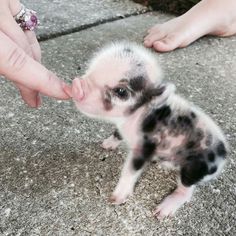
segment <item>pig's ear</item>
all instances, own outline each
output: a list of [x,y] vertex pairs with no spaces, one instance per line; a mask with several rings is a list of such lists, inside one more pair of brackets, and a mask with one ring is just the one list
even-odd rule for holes
[[154,86],[148,89],[148,92],[151,97],[160,96],[164,93],[166,89],[165,85],[157,85],[159,86]]
[[157,87],[151,88],[151,96],[161,96],[168,97],[170,94],[175,92],[175,88],[176,88],[174,84],[170,83],[165,83],[161,84],[156,86]]
[[164,85],[165,89],[164,93],[168,96],[173,93],[175,92],[176,88],[176,86],[172,83],[165,83]]

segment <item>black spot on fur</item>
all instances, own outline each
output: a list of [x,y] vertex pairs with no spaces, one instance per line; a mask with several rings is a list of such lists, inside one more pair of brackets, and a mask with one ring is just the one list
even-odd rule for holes
[[187,161],[192,161],[190,160],[197,161],[195,160],[199,161],[202,161],[204,159],[204,155],[201,153],[196,154],[196,152],[189,152],[186,158]]
[[188,141],[185,146],[187,150],[188,149],[193,149],[200,148],[201,144],[200,141],[203,139],[204,135],[203,131],[200,129],[193,130],[190,126],[188,130],[186,126],[183,131],[183,129],[182,129],[178,132],[182,133],[182,131],[187,132],[188,132],[187,137],[188,137]]
[[142,124],[142,131],[146,133],[146,132],[150,132],[154,130],[156,126],[156,117],[154,112],[153,112],[147,116],[144,120]]
[[110,110],[112,109],[111,97],[110,93],[106,91],[104,96],[103,99],[103,103],[105,110],[109,111]]
[[177,154],[175,155],[180,157],[183,156],[185,152],[184,151],[183,149],[178,149],[178,147],[175,154]]
[[211,174],[215,173],[217,171],[217,167],[216,166],[212,166],[214,167],[211,167],[208,173]]
[[118,130],[116,129],[113,134],[114,137],[119,140],[122,140],[122,138]]
[[192,127],[192,123],[191,119],[187,116],[178,116],[177,121],[178,125],[183,129],[187,129],[191,127]]
[[132,53],[132,50],[129,48],[127,47],[122,50],[126,53]]
[[146,162],[144,158],[135,158],[133,161],[133,165],[135,170],[138,170],[142,168],[145,162]]
[[137,63],[136,66],[141,67],[142,65],[142,63]]
[[147,159],[148,159],[154,154],[156,147],[156,143],[148,138],[149,137],[145,137],[144,140],[142,151],[143,156]]
[[196,118],[196,114],[193,112],[190,113],[191,118],[195,119]]
[[186,143],[186,147],[187,149],[191,149],[197,144],[193,141],[189,141]]
[[165,161],[166,159],[166,157],[160,156],[158,156],[158,159],[161,161]]
[[224,157],[226,154],[227,153],[226,150],[225,146],[222,141],[220,141],[217,146],[216,149],[217,155]]
[[142,168],[146,161],[152,160],[151,159],[152,157],[155,152],[156,147],[156,143],[148,138],[149,137],[144,137],[144,139],[140,155],[138,157],[134,157],[133,164],[135,170],[138,170]]
[[146,83],[146,81],[144,77],[142,76],[136,76],[138,77],[131,78],[129,84],[132,90],[137,91],[139,91],[144,90]]
[[[184,134],[189,133],[187,134],[189,137],[189,141],[193,141],[196,142],[195,146],[200,143],[197,137],[198,133],[194,130],[194,126],[192,120],[189,116],[185,115],[180,115],[176,117],[172,117],[172,118],[168,125],[170,127],[170,131],[171,135],[176,136],[181,135],[179,134]],[[188,145],[190,145],[189,143]]]
[[171,130],[173,130],[177,129],[177,123],[175,119],[171,119],[173,120],[170,120],[170,124],[169,125]]
[[212,135],[208,134],[206,138],[205,144],[207,145],[205,146],[210,146],[212,143],[213,139]]
[[213,151],[210,151],[207,155],[208,159],[210,162],[214,162],[215,159],[215,155]]
[[190,186],[197,183],[198,182],[206,175],[208,174],[208,167],[206,163],[200,158],[199,159],[197,155],[193,158],[191,158],[191,160],[186,162],[182,167],[181,170],[181,182],[186,186]]
[[203,130],[202,130],[199,128],[195,130],[194,135],[197,141],[201,141],[204,137],[204,133]]
[[165,105],[160,108],[155,110],[156,117],[157,121],[159,121],[160,123],[160,121],[164,122],[171,114],[171,110],[169,106]]
[[144,120],[142,126],[142,131],[145,132],[152,132],[155,128],[157,123],[160,122],[164,123],[165,124],[167,123],[167,119],[171,114],[171,110],[169,106],[165,105],[160,108],[153,110]]
[[186,158],[186,160],[191,161],[197,158],[196,157],[195,155],[188,155]]

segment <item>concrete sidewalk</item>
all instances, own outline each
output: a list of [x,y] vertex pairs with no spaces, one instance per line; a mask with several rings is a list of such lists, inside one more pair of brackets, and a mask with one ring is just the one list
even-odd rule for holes
[[[136,188],[134,196],[125,204],[121,206],[110,205],[107,199],[117,183],[126,151],[124,146],[115,151],[105,151],[100,146],[103,139],[111,134],[112,126],[87,118],[78,112],[71,101],[64,102],[46,98],[42,107],[37,110],[30,109],[23,104],[17,92],[9,82],[1,79],[0,112],[0,235],[59,235],[63,236],[78,235],[139,235],[174,236],[178,235],[191,236],[236,235],[236,129],[236,37],[224,38],[205,37],[186,48],[169,53],[156,54],[165,72],[166,79],[175,83],[180,93],[201,107],[217,121],[225,131],[231,146],[228,164],[222,175],[215,181],[198,188],[191,202],[178,211],[175,217],[160,222],[153,218],[151,212],[156,206],[175,186],[175,173],[166,173],[155,165],[151,165],[141,178]],[[43,22],[38,35],[44,39],[69,32],[71,28],[81,31],[41,42],[44,64],[69,83],[75,75],[83,73],[87,61],[95,50],[109,42],[124,39],[141,43],[147,29],[157,22],[164,22],[172,16],[157,12],[140,13],[148,10],[130,1],[103,0],[77,1],[26,1],[39,11]],[[119,15],[130,15],[122,19],[114,18]],[[62,6],[66,6],[66,12],[61,11]],[[74,24],[68,24],[72,16]],[[59,22],[63,27],[58,27]]]

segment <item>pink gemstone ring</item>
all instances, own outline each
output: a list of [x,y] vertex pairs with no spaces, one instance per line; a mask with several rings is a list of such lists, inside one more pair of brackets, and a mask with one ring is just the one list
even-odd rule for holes
[[28,9],[22,4],[22,7],[20,11],[14,18],[19,26],[23,29],[21,30],[29,30],[33,31],[38,25],[39,24],[39,20],[38,19],[35,11]]

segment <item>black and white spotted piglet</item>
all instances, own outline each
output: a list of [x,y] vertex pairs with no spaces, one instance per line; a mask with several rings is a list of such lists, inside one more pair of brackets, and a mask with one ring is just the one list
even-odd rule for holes
[[154,158],[158,158],[163,165],[176,167],[179,169],[180,179],[176,190],[164,199],[156,209],[154,213],[157,218],[173,215],[176,210],[191,198],[194,188],[198,183],[210,180],[219,174],[224,164],[227,151],[227,144],[220,128],[203,112],[175,93],[175,85],[163,82],[160,68],[153,54],[146,49],[135,44],[123,43],[119,43],[108,46],[96,54],[89,67],[82,79],[74,79],[73,84],[71,94],[79,110],[89,116],[109,121],[117,125],[117,131],[109,138],[103,142],[103,147],[115,149],[123,138],[129,149],[129,153],[124,165],[118,184],[110,199],[115,204],[123,204],[132,193],[136,182],[147,163]]

